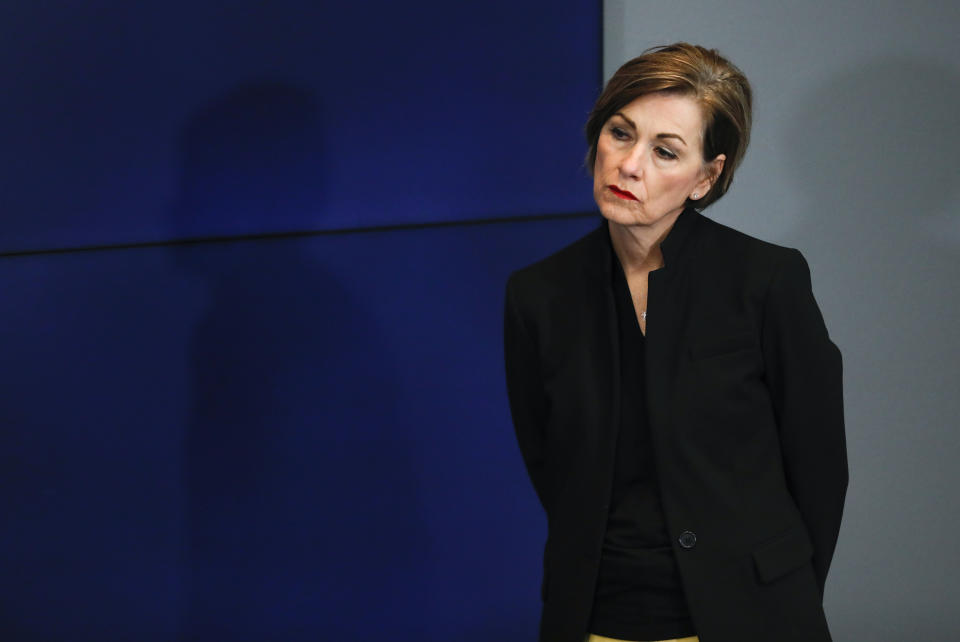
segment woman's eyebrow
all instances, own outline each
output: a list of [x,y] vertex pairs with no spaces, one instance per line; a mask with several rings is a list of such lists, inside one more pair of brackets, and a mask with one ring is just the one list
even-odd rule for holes
[[661,133],[657,134],[656,138],[660,139],[673,138],[679,140],[682,144],[686,146],[686,142],[682,137],[677,134],[671,133]]
[[[686,141],[679,135],[674,133],[660,133],[655,136],[659,139],[674,138],[680,141],[683,145],[687,145]],[[618,116],[628,123],[635,131],[637,128],[635,123],[621,112],[616,112],[613,116]]]
[[634,122],[623,114],[622,112],[616,112],[613,116],[618,116],[624,120],[634,129],[636,129],[636,126]]

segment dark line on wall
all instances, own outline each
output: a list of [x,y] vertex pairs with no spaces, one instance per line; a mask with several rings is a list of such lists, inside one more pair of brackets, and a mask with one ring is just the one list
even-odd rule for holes
[[[462,221],[449,221],[348,228],[328,230],[300,230],[281,232],[230,235],[136,242],[8,251],[0,251],[0,259],[34,256],[98,252],[165,247],[259,241],[281,240],[322,236],[356,234],[440,228],[446,227],[545,221],[597,217],[598,211],[568,213],[474,219]],[[602,93],[604,81],[604,0],[597,0],[598,14],[598,46],[597,91]]]
[[199,237],[151,241],[21,250],[0,252],[0,258],[11,258],[31,256],[99,252],[150,248],[259,241],[285,240],[289,239],[415,230],[510,223],[519,223],[597,217],[599,212],[577,212],[573,213],[549,214],[518,217],[502,217],[448,221],[388,225],[322,230],[297,230],[293,231]]

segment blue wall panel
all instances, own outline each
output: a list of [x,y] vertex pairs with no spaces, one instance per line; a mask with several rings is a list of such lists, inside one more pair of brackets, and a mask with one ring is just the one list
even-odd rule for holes
[[[6,312],[0,319],[0,488],[0,641],[121,640],[526,640],[534,636],[544,523],[514,442],[503,388],[501,326],[503,288],[509,271],[545,255],[595,226],[596,219],[537,221],[116,249],[103,246],[207,237],[356,229],[574,212],[593,209],[580,130],[600,83],[600,1],[458,3],[318,3],[305,0],[135,3],[54,1],[0,6],[0,84],[0,209],[0,287]],[[57,254],[33,250],[100,246],[97,250]]]
[[501,336],[503,288],[509,271],[549,253],[596,226],[597,219],[513,223],[0,259],[0,288],[6,304],[0,325],[5,367],[0,375],[0,515],[0,638],[22,640],[277,640],[521,641],[535,636],[544,521],[515,444],[504,391]]
[[303,0],[212,2],[55,1],[4,3],[0,10],[0,82],[4,97],[0,104],[0,211],[4,212],[0,252],[152,241],[186,237],[347,228],[581,211],[592,206],[582,165],[582,126],[601,83],[600,4],[597,0],[446,2],[310,2]]

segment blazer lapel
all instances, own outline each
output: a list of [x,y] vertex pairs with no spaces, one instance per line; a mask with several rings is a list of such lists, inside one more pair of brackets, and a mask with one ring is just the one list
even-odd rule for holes
[[698,232],[702,217],[695,209],[688,208],[680,215],[666,238],[661,244],[665,266],[649,274],[646,337],[646,370],[648,415],[655,447],[660,441],[659,437],[669,431],[677,365],[683,357],[682,353],[689,309],[691,265],[694,261],[696,244],[699,239]]
[[583,298],[585,305],[582,311],[584,326],[582,337],[590,343],[582,347],[593,365],[591,380],[595,403],[589,405],[593,414],[592,423],[594,430],[590,444],[597,471],[610,471],[608,478],[595,480],[600,486],[597,490],[607,496],[612,479],[613,465],[620,412],[620,351],[616,309],[612,286],[612,272],[615,259],[610,242],[607,222],[604,218],[597,229],[589,235],[582,262],[585,276]]
[[[621,404],[620,350],[617,317],[612,285],[612,272],[615,260],[606,219],[588,236],[581,259],[584,270],[583,314],[584,330],[581,336],[589,343],[582,348],[592,367],[586,370],[592,384],[595,403],[589,404],[594,431],[584,456],[592,457],[599,470],[611,471],[608,478],[594,480],[600,485],[596,490],[607,496],[611,483]],[[671,404],[677,367],[682,355],[690,286],[689,266],[693,258],[701,216],[696,210],[687,209],[678,218],[661,247],[666,266],[649,274],[648,283],[648,312],[646,328],[646,369],[648,414],[655,447],[669,429]]]

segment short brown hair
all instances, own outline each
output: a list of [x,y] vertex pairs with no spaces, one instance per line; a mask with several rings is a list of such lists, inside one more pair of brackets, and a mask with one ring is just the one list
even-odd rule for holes
[[719,199],[729,188],[735,170],[743,158],[749,142],[751,122],[752,92],[749,82],[743,73],[715,50],[682,42],[671,45],[651,48],[622,65],[610,79],[594,106],[585,127],[589,149],[586,159],[587,170],[593,174],[599,136],[606,121],[614,114],[640,96],[657,92],[673,93],[694,98],[701,106],[704,118],[703,155],[705,163],[722,153],[726,156],[722,171],[704,198],[687,202],[701,210]]

